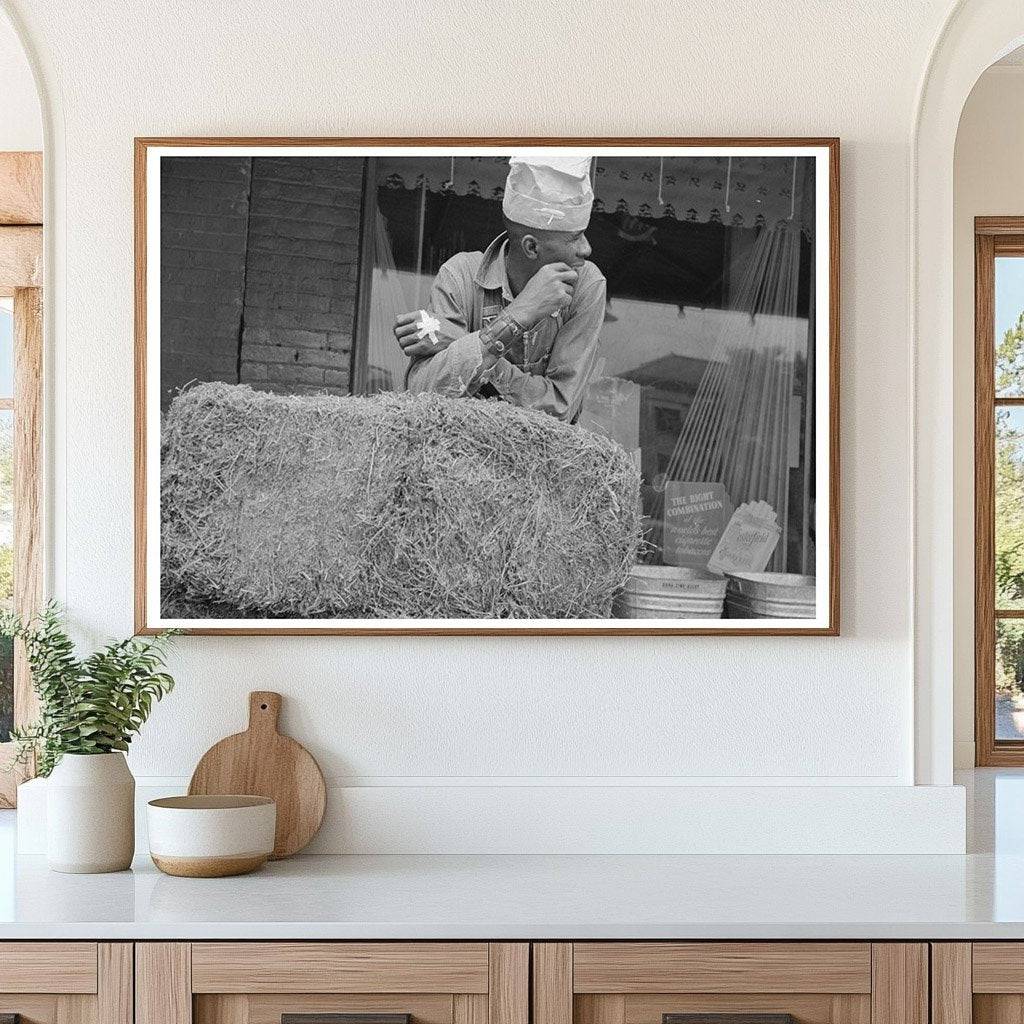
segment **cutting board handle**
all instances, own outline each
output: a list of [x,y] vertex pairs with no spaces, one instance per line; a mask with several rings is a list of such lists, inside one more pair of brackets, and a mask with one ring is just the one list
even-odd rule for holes
[[253,732],[277,732],[282,700],[280,693],[268,691],[254,691],[249,694],[249,720],[248,731]]

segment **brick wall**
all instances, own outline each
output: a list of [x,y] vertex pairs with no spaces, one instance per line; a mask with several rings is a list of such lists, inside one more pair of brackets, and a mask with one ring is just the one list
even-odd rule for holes
[[259,157],[253,159],[246,283],[240,357],[240,381],[279,392],[323,392],[348,395],[350,389],[352,337],[358,282],[358,254],[364,161],[351,158],[281,158]]
[[350,393],[353,324],[357,298],[359,229],[362,198],[363,160],[355,158],[216,158],[164,158],[161,177],[161,393],[164,408],[177,389],[191,380],[240,382],[281,393]]
[[164,158],[161,170],[161,403],[164,409],[177,389],[192,380],[220,380],[237,383],[249,208],[251,158],[189,158]]

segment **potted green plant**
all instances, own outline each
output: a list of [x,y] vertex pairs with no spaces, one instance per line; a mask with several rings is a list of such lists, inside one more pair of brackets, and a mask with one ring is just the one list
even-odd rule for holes
[[40,615],[24,623],[11,612],[0,614],[0,634],[23,642],[34,688],[39,700],[39,718],[34,724],[12,731],[20,762],[34,756],[37,774],[47,777],[47,858],[51,870],[86,874],[127,869],[134,855],[134,781],[124,757],[133,736],[148,718],[154,703],[171,691],[175,682],[164,670],[167,645],[173,631],[150,638],[133,637],[109,644],[80,659],[62,622],[58,607],[51,602]]

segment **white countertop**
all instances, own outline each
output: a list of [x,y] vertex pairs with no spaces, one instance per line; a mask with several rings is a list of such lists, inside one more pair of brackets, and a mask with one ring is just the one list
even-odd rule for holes
[[544,939],[631,938],[635,939],[854,938],[903,939],[1024,938],[1024,856],[975,855],[874,857],[534,856],[399,856],[303,857],[272,864],[252,876],[217,880],[190,880],[166,877],[141,860],[134,871],[102,876],[69,876],[48,872],[42,857],[21,858],[0,885],[0,938],[189,939]]
[[493,939],[1024,939],[1024,772],[974,772],[964,779],[969,791],[971,853],[959,856],[309,856],[270,864],[256,874],[232,879],[188,880],[161,875],[146,858],[138,857],[133,871],[107,875],[61,875],[49,871],[42,856],[15,857],[13,812],[0,812],[0,939]]

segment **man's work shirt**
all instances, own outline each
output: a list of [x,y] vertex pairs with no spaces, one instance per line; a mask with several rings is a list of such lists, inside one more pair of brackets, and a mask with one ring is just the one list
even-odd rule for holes
[[433,284],[428,311],[442,322],[439,339],[455,338],[448,347],[430,356],[412,358],[406,374],[406,388],[412,392],[436,392],[455,397],[496,395],[517,406],[538,410],[568,421],[576,420],[598,359],[598,339],[605,312],[605,278],[594,264],[586,261],[578,270],[578,278],[570,303],[554,317],[547,316],[507,350],[490,370],[481,371],[484,354],[478,333],[512,301],[506,268],[507,234],[500,235],[485,251],[458,253],[443,264]]

